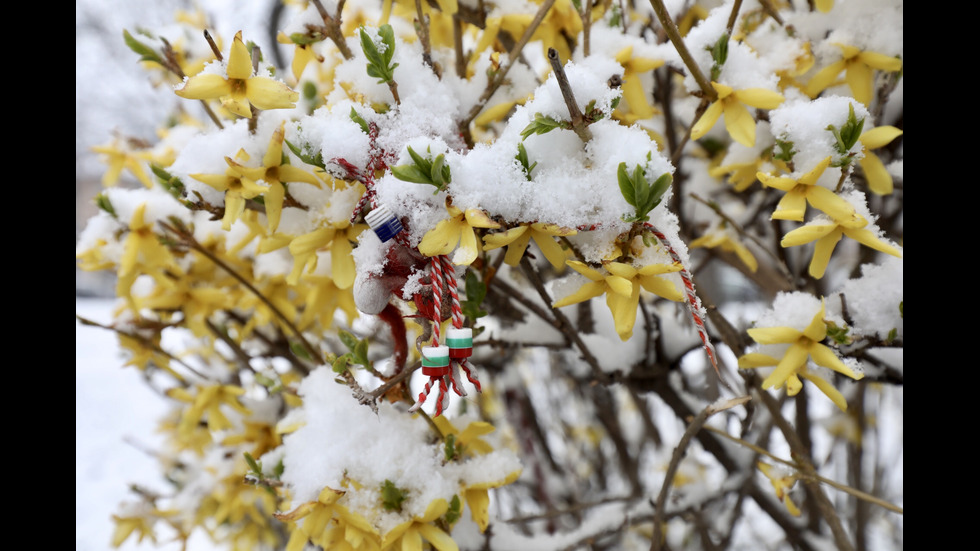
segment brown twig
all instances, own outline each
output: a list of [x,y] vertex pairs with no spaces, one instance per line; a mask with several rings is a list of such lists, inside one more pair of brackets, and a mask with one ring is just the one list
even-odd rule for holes
[[538,10],[534,18],[521,37],[509,52],[507,63],[501,67],[468,114],[459,123],[460,130],[465,134],[469,135],[469,125],[483,109],[488,101],[502,84],[508,72],[518,58],[520,53],[555,2],[555,0],[545,0]]
[[348,60],[353,59],[354,55],[348,46],[341,28],[341,14],[346,0],[339,0],[337,9],[336,16],[332,17],[325,9],[320,0],[311,0],[324,22],[325,33],[338,48],[344,58]]
[[687,48],[682,38],[676,25],[672,20],[662,0],[650,0],[653,9],[668,37],[693,77],[698,84],[706,99],[713,101],[717,98],[717,94],[709,81],[703,74]]
[[842,551],[853,551],[854,548],[846,533],[833,505],[820,487],[818,475],[811,461],[809,452],[804,446],[802,441],[796,431],[783,416],[778,405],[773,397],[767,392],[755,390],[755,393],[769,411],[778,427],[789,445],[797,466],[803,475],[804,482],[813,493],[817,506],[817,511],[829,525],[838,549]]
[[583,115],[577,104],[573,91],[568,80],[557,51],[555,48],[549,48],[547,55],[566,105],[569,111],[572,129],[579,137],[583,142],[587,143],[592,139],[592,135],[590,131]]
[[160,221],[160,225],[166,230],[176,236],[184,243],[210,260],[228,273],[257,297],[289,328],[304,347],[311,358],[315,358],[319,356],[318,350],[310,344],[300,330],[266,297],[246,279],[200,243],[179,223],[179,227]]
[[[603,371],[598,362],[579,335],[574,326],[566,316],[558,309],[552,308],[552,313],[558,323],[557,327],[580,351],[584,360],[588,363],[592,370],[594,378],[598,381],[604,383],[612,382],[609,374]],[[526,256],[521,259],[520,264],[522,269],[545,304],[551,305],[552,301],[537,272],[530,263]]]
[[709,417],[714,414],[745,403],[751,399],[749,396],[741,396],[724,402],[720,404],[712,404],[704,408],[691,422],[675,448],[662,485],[656,501],[651,551],[659,551],[662,547],[662,528],[668,495],[680,463],[683,458],[692,439],[701,429]]

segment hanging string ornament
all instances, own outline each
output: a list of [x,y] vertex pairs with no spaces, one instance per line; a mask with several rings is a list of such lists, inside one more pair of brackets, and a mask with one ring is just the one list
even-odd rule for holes
[[[434,416],[440,416],[448,406],[448,392],[450,388],[459,396],[466,396],[466,392],[460,383],[460,370],[464,373],[468,381],[480,392],[481,386],[468,359],[472,354],[472,330],[463,326],[464,318],[458,296],[458,289],[454,267],[446,254],[432,257],[430,265],[430,273],[432,296],[431,320],[432,324],[432,345],[421,349],[423,375],[429,377],[416,402],[409,411],[417,411],[427,400],[434,387],[438,386],[438,392]],[[442,307],[443,297],[450,301],[453,327],[447,330],[446,344],[441,344]],[[443,291],[448,291],[448,298],[443,296]]]

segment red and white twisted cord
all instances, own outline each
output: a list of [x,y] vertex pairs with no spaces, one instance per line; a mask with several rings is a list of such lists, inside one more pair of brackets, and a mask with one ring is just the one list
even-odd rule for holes
[[688,308],[692,316],[706,352],[713,367],[720,378],[720,372],[717,362],[714,348],[710,340],[702,314],[703,310],[700,300],[697,296],[691,275],[666,236],[650,223],[644,223],[645,227],[651,231],[664,247],[674,262],[682,268],[679,273],[684,284]]
[[454,328],[459,329],[463,327],[464,323],[464,319],[458,295],[458,286],[455,273],[455,267],[446,255],[441,256],[441,257],[451,301],[452,314],[453,324]]
[[432,346],[439,346],[441,339],[441,323],[442,319],[441,306],[443,279],[441,256],[432,257],[430,275],[433,298],[433,311],[432,315],[433,329],[433,337]]

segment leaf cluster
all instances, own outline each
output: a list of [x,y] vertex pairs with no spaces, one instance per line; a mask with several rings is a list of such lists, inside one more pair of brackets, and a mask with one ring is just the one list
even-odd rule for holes
[[538,163],[529,164],[529,160],[526,149],[521,141],[518,144],[518,154],[514,157],[520,164],[526,179],[529,181],[531,180],[531,171],[535,168]]
[[381,40],[381,48],[364,28],[359,29],[362,49],[368,59],[367,71],[368,75],[379,79],[377,83],[386,84],[390,83],[394,80],[393,72],[399,63],[391,63],[395,50],[394,29],[388,24],[379,26],[378,35]]
[[381,484],[381,495],[383,507],[387,510],[401,512],[402,504],[408,497],[408,491],[398,488],[391,480],[387,479]]
[[337,373],[342,373],[347,370],[350,365],[361,365],[367,367],[372,367],[372,364],[368,358],[368,339],[359,340],[355,336],[348,332],[342,330],[338,332],[338,336],[343,343],[349,350],[349,352],[339,356],[332,361],[332,370]]
[[672,182],[672,177],[670,173],[665,173],[659,176],[651,183],[647,180],[646,171],[643,165],[637,164],[631,173],[627,170],[626,163],[622,162],[619,166],[617,175],[620,189],[623,196],[630,205],[636,207],[635,215],[624,215],[623,219],[628,222],[649,221],[649,213],[660,204],[665,193],[669,188]]
[[[413,164],[400,165],[392,168],[392,174],[400,180],[416,183],[427,184],[435,186],[436,190],[433,195],[443,190],[446,185],[451,182],[451,175],[450,168],[445,162],[445,154],[439,154],[433,159],[419,155],[409,146],[408,151],[413,161]],[[431,149],[427,149],[427,153],[431,156]]]
[[858,119],[857,120],[852,103],[849,107],[849,114],[846,123],[839,128],[833,125],[829,125],[825,128],[834,135],[836,141],[835,146],[836,151],[844,156],[841,160],[834,162],[833,166],[838,167],[847,166],[853,159],[853,155],[850,151],[860,138],[863,130],[864,118]]
[[521,134],[522,140],[526,139],[532,135],[543,135],[557,128],[568,129],[572,128],[571,123],[566,121],[560,121],[540,113],[536,113],[533,120],[522,130]]

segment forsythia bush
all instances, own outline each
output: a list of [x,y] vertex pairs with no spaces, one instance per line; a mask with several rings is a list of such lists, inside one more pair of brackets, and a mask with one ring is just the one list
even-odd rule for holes
[[160,422],[169,444],[158,452],[171,492],[141,493],[118,510],[114,546],[131,539],[184,540],[199,530],[231,549],[416,549],[900,548],[902,544],[903,5],[897,0],[624,1],[536,0],[288,0],[274,10],[277,44],[258,44],[266,28],[217,37],[203,14],[184,14],[168,29],[126,31],[122,37],[159,86],[171,86],[182,102],[153,145],[118,139],[96,149],[108,165],[98,207],[75,249],[81,268],[114,272],[118,304],[111,325],[132,366],[163,390],[173,412]]

